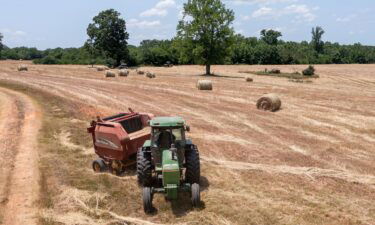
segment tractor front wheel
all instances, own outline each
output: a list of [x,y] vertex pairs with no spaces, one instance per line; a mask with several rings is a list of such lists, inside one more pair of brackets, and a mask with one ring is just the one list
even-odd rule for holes
[[107,170],[107,167],[103,159],[97,159],[93,161],[92,166],[93,170],[98,173],[103,172]]
[[138,183],[142,186],[151,186],[152,180],[152,166],[151,155],[147,154],[146,154],[140,149],[137,153],[137,173]]
[[187,151],[185,151],[186,171],[185,178],[186,178],[186,182],[192,184],[196,183],[199,184],[200,182],[200,162],[199,153],[197,148],[194,144],[191,149]]
[[200,185],[196,183],[195,183],[191,185],[191,196],[192,206],[195,207],[199,207],[200,203]]
[[152,199],[153,201],[153,195],[151,187],[144,187],[143,190],[143,205],[144,211],[147,215],[148,214],[153,212]]

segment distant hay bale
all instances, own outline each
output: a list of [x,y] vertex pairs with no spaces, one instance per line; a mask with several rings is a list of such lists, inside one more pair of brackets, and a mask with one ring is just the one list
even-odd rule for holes
[[97,69],[97,71],[103,71],[108,70],[108,67],[104,66],[100,66],[96,67]]
[[124,69],[120,70],[119,69],[119,74],[118,72],[119,76],[125,76],[125,77],[129,75],[129,71]]
[[263,96],[257,101],[257,108],[262,110],[275,112],[276,111],[280,109],[281,105],[281,101],[278,96],[277,96],[274,94],[267,94]]
[[156,77],[155,73],[149,72],[147,72],[146,75],[146,77],[151,78],[155,78]]
[[28,69],[27,65],[19,65],[17,69],[19,71],[28,71]]
[[315,70],[314,66],[310,65],[309,65],[307,69],[306,67],[306,69],[302,71],[302,74],[306,76],[313,76],[315,74]]
[[105,76],[108,77],[116,77],[116,73],[112,71],[106,71]]
[[248,82],[253,82],[253,78],[252,78],[248,76],[246,78],[245,76],[245,81]]
[[198,90],[213,90],[213,88],[212,81],[208,80],[198,80],[197,85]]
[[144,71],[140,70],[137,69],[136,71],[138,75],[144,75],[146,73]]

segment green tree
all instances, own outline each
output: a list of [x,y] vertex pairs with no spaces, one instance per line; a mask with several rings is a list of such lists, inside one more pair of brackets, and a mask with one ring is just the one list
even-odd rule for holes
[[126,31],[126,24],[125,20],[120,18],[120,13],[113,9],[109,9],[101,12],[93,18],[93,23],[89,24],[87,31],[89,38],[87,42],[92,45],[95,49],[103,53],[107,57],[114,61],[115,61],[116,66],[120,65],[122,60],[126,61],[128,60],[128,56],[127,41],[129,37],[128,33]]
[[1,57],[1,51],[2,51],[4,47],[2,42],[3,36],[0,32],[0,59]]
[[322,41],[322,37],[325,32],[321,27],[317,26],[318,27],[312,28],[312,39],[311,43],[312,45],[314,50],[318,53],[322,53],[323,51],[324,46],[324,42]]
[[261,36],[261,40],[262,40],[266,43],[270,45],[277,45],[278,43],[278,37],[279,39],[282,35],[281,32],[270,29],[268,30],[264,29],[260,32]]
[[197,63],[204,64],[206,67],[206,74],[211,75],[211,64],[224,62],[226,57],[230,57],[231,48],[233,41],[233,28],[230,26],[234,19],[234,13],[232,10],[226,9],[225,5],[219,0],[188,0],[188,2],[184,4],[183,11],[183,19],[179,23],[177,27],[177,38],[183,42],[180,46],[182,47],[181,54],[185,56],[188,55],[192,56]]

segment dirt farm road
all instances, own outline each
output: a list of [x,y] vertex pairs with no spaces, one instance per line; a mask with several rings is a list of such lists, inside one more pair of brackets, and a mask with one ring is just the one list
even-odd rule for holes
[[0,159],[0,188],[1,212],[3,212],[2,219],[3,224],[10,225],[31,224],[37,224],[38,218],[37,219],[38,210],[36,205],[39,195],[39,184],[37,136],[41,123],[41,111],[29,97],[20,93],[2,88],[0,88],[1,115],[0,126],[0,153],[2,157]]

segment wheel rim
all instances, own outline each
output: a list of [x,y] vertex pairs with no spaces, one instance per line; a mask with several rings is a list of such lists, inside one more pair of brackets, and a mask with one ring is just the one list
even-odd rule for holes
[[94,163],[94,171],[96,172],[100,172],[101,168],[100,170],[100,165],[98,163]]

